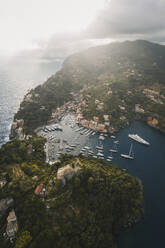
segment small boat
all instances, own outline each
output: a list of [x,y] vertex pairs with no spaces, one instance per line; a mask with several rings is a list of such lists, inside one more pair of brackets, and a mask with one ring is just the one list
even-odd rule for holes
[[89,150],[90,148],[91,147],[85,146],[84,149]]
[[113,153],[117,153],[118,152],[117,147],[118,146],[114,143],[113,149],[108,150]]
[[97,158],[97,156],[95,155],[93,155],[93,158]]
[[103,146],[96,146],[96,149],[101,150],[103,150]]
[[97,156],[102,157],[104,157],[104,154],[100,152],[99,153],[98,151]]
[[77,146],[73,144],[69,146],[75,148]]
[[106,161],[111,162],[112,160],[108,158],[107,157]]
[[134,155],[132,149],[133,145],[131,144],[129,152],[129,154],[121,154],[120,156],[124,158],[133,160],[134,159]]
[[99,138],[100,140],[104,140],[106,138],[102,135],[100,135]]
[[119,144],[119,141],[117,140],[113,142],[115,143],[113,144]]
[[111,138],[115,139],[116,137],[112,135],[111,134]]
[[113,149],[111,149],[108,151],[115,153],[117,153],[117,150]]
[[106,157],[111,160],[114,158],[111,156]]

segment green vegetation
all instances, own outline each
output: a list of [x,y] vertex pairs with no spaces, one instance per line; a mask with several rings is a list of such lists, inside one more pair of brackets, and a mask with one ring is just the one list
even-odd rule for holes
[[[165,74],[164,70],[165,60],[165,47],[157,44],[139,40],[133,42],[113,43],[108,45],[91,48],[86,51],[68,57],[64,63],[62,68],[56,75],[51,77],[41,86],[39,86],[27,94],[21,105],[19,110],[14,119],[24,119],[25,123],[24,128],[24,133],[33,133],[35,128],[44,124],[51,118],[51,114],[53,110],[60,106],[65,102],[72,99],[70,92],[78,92],[83,90],[84,100],[87,94],[91,95],[91,99],[88,99],[88,108],[84,109],[84,114],[87,119],[90,119],[94,116],[98,116],[103,121],[103,114],[109,114],[110,124],[117,130],[124,126],[129,124],[134,119],[139,119],[147,122],[148,117],[156,118],[158,122],[155,127],[165,132],[165,115],[164,111],[165,105],[165,99],[156,99],[152,100],[146,97],[142,92],[144,88],[155,89],[158,91],[160,96],[165,96]],[[102,111],[98,111],[95,105],[95,99],[99,99],[104,103],[104,107]],[[135,104],[140,104],[146,113],[143,114],[135,113]],[[118,105],[124,106],[126,111],[121,111]],[[110,90],[112,91],[112,95],[106,94]]]
[[21,103],[20,108],[16,115],[15,114],[15,119],[21,119],[23,118],[25,123],[24,128],[25,133],[28,134],[34,133],[33,132],[36,127],[46,124],[48,119],[50,119],[51,115],[53,109],[55,109],[60,106],[65,102],[71,99],[70,91],[72,87],[70,81],[64,78],[57,77],[59,76],[53,77],[52,75],[52,77],[48,79],[46,83],[43,86],[39,86],[29,92],[25,97],[24,101]]
[[[0,170],[2,174],[6,175],[7,183],[1,190],[0,196],[4,198],[10,196],[14,198],[14,207],[16,214],[19,228],[14,246],[16,248],[26,247],[30,248],[67,247],[73,248],[84,247],[117,247],[117,238],[122,229],[128,225],[133,225],[140,220],[143,212],[142,204],[143,200],[142,191],[142,186],[140,181],[112,164],[107,164],[96,159],[88,159],[84,157],[76,157],[69,155],[62,155],[60,159],[62,161],[57,165],[49,165],[44,162],[43,148],[44,144],[42,139],[34,137],[30,142],[36,150],[28,154],[27,142],[15,140],[3,146],[0,151],[6,158],[8,153],[10,156],[6,163],[0,155]],[[57,170],[69,164],[74,168],[79,167],[81,172],[75,175],[70,179],[65,178],[67,183],[63,186],[62,181],[57,178]],[[39,184],[44,184],[45,193],[40,195],[35,194],[35,189]],[[1,247],[8,247],[4,242],[0,240]],[[1,222],[0,227],[3,228],[4,222]]]

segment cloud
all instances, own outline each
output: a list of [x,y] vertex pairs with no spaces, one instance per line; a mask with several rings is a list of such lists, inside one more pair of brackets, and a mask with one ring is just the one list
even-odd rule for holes
[[84,37],[84,33],[73,33],[70,32],[66,33],[57,33],[53,35],[48,39],[47,40],[43,40],[35,41],[35,49],[31,49],[22,51],[19,53],[19,57],[23,57],[30,61],[33,60],[38,60],[46,62],[53,61],[63,61],[66,57],[70,55],[81,51],[93,46],[102,44],[106,44],[110,42],[110,40],[108,39],[91,39]]
[[101,11],[95,20],[88,28],[86,31],[86,35],[90,37],[97,38],[104,38],[123,39],[130,38],[128,39],[135,38],[142,38],[165,41],[165,1],[163,0],[112,0],[107,2],[106,7]]
[[144,39],[160,43],[165,43],[165,0],[107,0],[106,3],[95,19],[88,27],[88,28],[80,33],[73,32],[57,33],[53,35],[46,40],[41,40],[33,42],[37,48],[26,51],[21,54],[26,55],[29,59],[33,58],[45,60],[50,61],[57,59],[63,59],[68,56],[74,53],[79,52],[88,48],[92,46],[104,44],[116,40],[127,40]]

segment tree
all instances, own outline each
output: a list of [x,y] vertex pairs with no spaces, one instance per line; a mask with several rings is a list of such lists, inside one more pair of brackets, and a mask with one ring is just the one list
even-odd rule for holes
[[27,247],[27,246],[30,242],[32,239],[32,238],[29,231],[23,231],[19,236],[17,240],[16,239],[15,248],[23,248]]

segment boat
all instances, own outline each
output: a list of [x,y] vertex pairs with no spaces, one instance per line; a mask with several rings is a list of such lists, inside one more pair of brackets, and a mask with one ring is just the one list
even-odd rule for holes
[[101,150],[103,150],[103,147],[101,146],[96,146],[96,149]]
[[83,147],[87,150],[89,150],[91,148],[87,146]]
[[127,136],[134,140],[142,144],[149,145],[151,144],[145,140],[138,135],[136,134],[130,134]]
[[127,159],[132,159],[133,161],[134,157],[132,149],[133,145],[131,144],[129,152],[129,154],[121,154],[120,156]]
[[114,158],[111,156],[106,157],[111,160]]
[[113,149],[108,150],[113,153],[117,153],[118,152],[117,147],[118,146],[114,143]]
[[97,158],[97,156],[95,155],[93,155],[93,158]]
[[106,138],[102,135],[100,135],[99,138],[100,140],[104,140]]
[[104,154],[100,152],[99,151],[96,155],[100,157],[104,157]]
[[117,150],[113,149],[111,149],[108,151],[115,153],[117,153]]
[[112,160],[108,158],[107,157],[106,161],[111,162]]
[[115,143],[113,144],[119,144],[119,141],[117,140],[113,142]]

